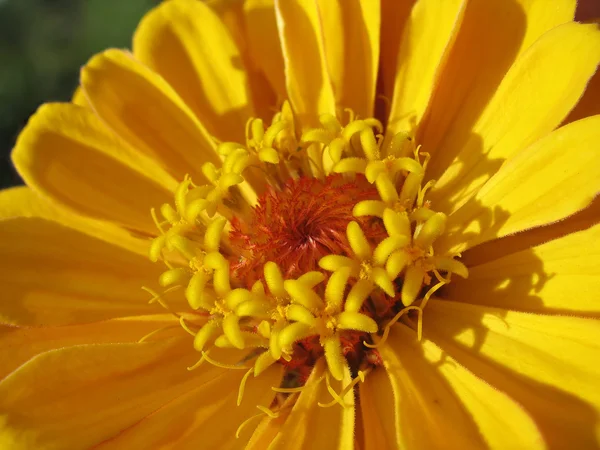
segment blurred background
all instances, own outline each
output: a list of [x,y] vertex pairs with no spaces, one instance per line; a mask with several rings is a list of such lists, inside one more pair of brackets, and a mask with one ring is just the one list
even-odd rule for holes
[[[20,184],[20,180],[10,162],[9,155],[16,138],[30,116],[41,103],[49,101],[69,101],[77,84],[79,69],[91,55],[109,47],[129,48],[132,34],[140,18],[161,0],[0,0],[0,188]],[[582,20],[600,17],[600,0],[579,0],[578,5],[577,19]],[[554,0],[547,0],[549,4]]]
[[41,103],[48,101],[68,101],[77,85],[79,69],[91,55],[109,47],[130,48],[131,36],[138,22],[147,10],[157,4],[160,0],[0,0],[0,188],[21,183],[8,158],[17,136],[29,117]]

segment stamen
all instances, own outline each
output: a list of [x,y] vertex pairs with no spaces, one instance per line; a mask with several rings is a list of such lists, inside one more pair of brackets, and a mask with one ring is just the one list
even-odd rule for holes
[[144,342],[151,337],[163,331],[174,328],[177,328],[177,325],[169,325],[157,329],[147,334],[141,338],[136,342],[140,343]]
[[246,425],[252,421],[257,418],[263,417],[265,415],[271,419],[275,419],[280,416],[280,412],[274,412],[267,408],[261,405],[256,405],[257,409],[261,410],[261,413],[252,416],[244,421],[238,428],[236,432],[236,439],[239,439],[240,434],[242,430]]
[[242,401],[245,388],[245,385],[249,376],[251,375],[254,370],[254,368],[250,368],[243,377],[240,383],[237,400],[237,406],[240,406]]
[[281,413],[272,411],[270,409],[261,405],[257,405],[256,407],[261,411],[265,413],[266,415],[272,419],[275,419],[279,417]]
[[195,337],[197,333],[190,329],[185,321],[183,316],[180,316],[179,319],[180,326],[190,335]]
[[209,356],[207,351],[202,351],[203,358],[208,362],[213,365],[220,368],[227,369],[240,370],[253,369],[246,366],[240,366],[228,364],[223,363],[216,361],[210,357]]
[[179,319],[180,315],[175,312],[166,304],[162,298],[166,294],[175,291],[181,288],[181,286],[173,286],[168,288],[164,290],[162,294],[158,294],[157,292],[152,289],[142,285],[141,289],[149,293],[152,297],[147,303],[152,304],[157,301],[161,306],[174,316]]
[[[337,403],[339,404],[345,409],[349,407],[349,405],[346,405],[343,400],[331,386],[330,381],[329,375],[329,371],[326,371],[325,374],[326,386],[328,391],[332,396],[334,399],[334,404]],[[319,402],[318,401],[318,406],[323,407],[325,406]]]
[[[422,307],[413,305],[404,308],[386,324],[384,328],[382,337],[377,344],[371,344],[365,341],[362,342],[366,347],[374,349],[379,347],[385,343],[389,335],[390,327],[396,323],[400,318],[410,310],[414,310],[418,311],[420,319],[422,312]],[[421,337],[419,333],[418,338],[420,341]]]
[[[364,382],[367,375],[372,371],[372,367],[368,367],[365,371],[359,370],[357,376],[342,390],[338,396],[342,400],[352,388],[353,389],[359,382]],[[324,404],[319,402],[318,406],[326,408],[339,404],[338,400],[339,399],[335,398],[329,403]]]

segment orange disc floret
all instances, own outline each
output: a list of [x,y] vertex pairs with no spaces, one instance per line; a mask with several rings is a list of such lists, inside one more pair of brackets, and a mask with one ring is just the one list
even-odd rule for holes
[[236,258],[231,264],[231,271],[234,278],[249,286],[262,277],[264,262],[273,261],[281,268],[286,278],[295,278],[309,271],[320,270],[317,263],[321,257],[331,254],[344,255],[351,255],[352,251],[346,236],[346,229],[349,222],[358,220],[367,238],[375,245],[387,235],[379,219],[371,217],[355,218],[352,213],[354,207],[359,201],[379,199],[376,188],[369,184],[362,175],[358,175],[350,182],[341,175],[331,175],[322,180],[310,177],[291,179],[279,190],[271,188],[261,196],[249,222],[234,217],[229,236]]

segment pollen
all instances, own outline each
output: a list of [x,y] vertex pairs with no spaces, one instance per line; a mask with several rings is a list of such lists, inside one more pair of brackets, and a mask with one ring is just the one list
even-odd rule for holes
[[[285,375],[280,386],[273,386],[279,395],[290,396],[303,389],[315,365],[326,365],[325,379],[343,380],[348,372],[353,380],[338,394],[331,388],[332,402],[321,406],[344,405],[341,399],[382,363],[376,347],[384,343],[392,326],[400,320],[416,321],[419,340],[427,302],[454,276],[467,277],[469,272],[456,255],[437,253],[435,244],[446,231],[447,216],[426,198],[435,181],[426,179],[429,157],[406,131],[384,139],[384,127],[377,119],[356,117],[351,113],[338,116],[322,115],[319,127],[299,132],[292,109],[286,101],[269,124],[258,118],[248,120],[245,143],[225,142],[218,145],[221,167],[206,163],[202,170],[209,184],[197,185],[187,176],[175,190],[173,205],[166,204],[152,212],[159,234],[150,245],[150,260],[167,265],[158,282],[164,292],[146,289],[168,309],[164,295],[178,289],[196,314],[179,320],[194,337],[194,348],[203,355],[193,369],[199,369],[203,362],[247,371],[240,387],[240,402],[248,376],[257,377],[274,363],[283,366]],[[222,364],[208,354],[219,347],[239,351],[239,364]],[[280,407],[274,404],[265,415]]]

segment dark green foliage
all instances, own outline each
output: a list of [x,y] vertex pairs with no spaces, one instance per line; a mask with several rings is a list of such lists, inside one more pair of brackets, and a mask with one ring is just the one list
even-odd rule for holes
[[0,188],[20,183],[9,160],[9,154],[17,136],[29,117],[41,103],[49,101],[68,101],[77,84],[79,68],[95,53],[109,47],[130,48],[132,33],[143,14],[159,0],[0,0]]

